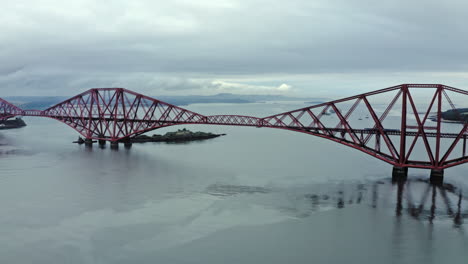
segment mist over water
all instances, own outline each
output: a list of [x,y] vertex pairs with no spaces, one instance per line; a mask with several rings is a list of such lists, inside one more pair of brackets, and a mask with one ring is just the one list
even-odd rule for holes
[[[130,150],[121,146],[116,152],[107,145],[103,150],[96,145],[91,148],[70,143],[79,135],[67,126],[54,120],[37,118],[24,118],[29,126],[16,130],[0,131],[0,263],[386,263],[465,263],[468,256],[467,220],[468,216],[468,165],[463,165],[446,170],[445,185],[438,187],[427,184],[429,171],[410,169],[408,182],[404,184],[391,184],[391,166],[358,151],[323,139],[300,133],[265,128],[206,126],[176,126],[150,132],[163,133],[185,127],[191,130],[228,134],[214,139],[180,144],[150,143],[134,144]],[[297,103],[260,103],[256,104],[209,104],[189,105],[188,109],[204,114],[245,114],[263,116],[303,106]]]

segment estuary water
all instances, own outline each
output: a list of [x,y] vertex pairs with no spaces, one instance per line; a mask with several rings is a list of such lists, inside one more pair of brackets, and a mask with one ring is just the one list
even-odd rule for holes
[[[427,183],[429,171],[410,169],[409,182],[400,185],[390,183],[392,166],[360,152],[317,137],[288,131],[260,128],[213,126],[175,126],[148,133],[163,133],[185,127],[190,130],[228,134],[211,140],[177,144],[155,143],[133,144],[132,149],[111,150],[108,145],[103,150],[96,145],[91,148],[70,143],[79,136],[74,130],[55,120],[39,118],[24,118],[28,127],[0,132],[0,263],[269,263],[468,263],[468,164],[446,170],[446,185],[441,187],[432,186]],[[185,107],[202,114],[246,114],[264,116],[304,106],[300,103],[277,102],[250,104],[198,104]]]

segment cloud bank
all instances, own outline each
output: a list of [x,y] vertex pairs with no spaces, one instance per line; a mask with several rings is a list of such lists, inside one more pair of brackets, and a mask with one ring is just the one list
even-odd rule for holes
[[[145,92],[172,94],[189,92],[203,94],[215,93],[219,91],[242,92],[301,93],[312,94],[327,85],[329,89],[351,89],[360,85],[380,87],[398,83],[397,75],[409,82],[427,82],[441,76],[438,80],[461,85],[467,85],[468,53],[465,44],[468,40],[468,30],[465,23],[468,12],[468,1],[404,1],[400,0],[380,2],[364,0],[271,1],[261,0],[202,0],[192,1],[184,0],[96,1],[88,0],[60,1],[56,0],[14,1],[1,0],[2,12],[0,19],[0,94],[5,95],[55,93],[67,95],[91,87],[123,86]],[[344,76],[348,81],[344,83],[335,76]]]

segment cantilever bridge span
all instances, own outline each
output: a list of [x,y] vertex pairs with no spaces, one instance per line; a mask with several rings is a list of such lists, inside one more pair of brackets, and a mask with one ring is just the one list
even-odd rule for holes
[[98,139],[101,145],[108,141],[114,144],[118,142],[130,142],[131,138],[151,130],[169,126],[185,124],[201,124],[262,127],[284,129],[321,137],[354,148],[374,157],[394,165],[394,175],[406,176],[408,167],[432,169],[431,177],[442,179],[444,169],[468,162],[466,141],[468,133],[468,122],[454,123],[444,123],[442,116],[444,111],[450,110],[452,115],[460,117],[459,108],[468,106],[468,91],[439,84],[403,84],[379,90],[294,110],[261,118],[241,115],[204,115],[122,88],[95,88],[75,96],[45,110],[24,110],[0,98],[0,120],[18,116],[35,116],[52,118],[64,123],[76,130],[89,142]]

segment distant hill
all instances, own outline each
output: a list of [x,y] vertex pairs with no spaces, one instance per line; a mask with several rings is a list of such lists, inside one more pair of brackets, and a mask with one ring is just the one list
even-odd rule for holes
[[[329,99],[323,98],[315,98],[289,97],[281,95],[248,95],[224,93],[207,96],[194,95],[182,96],[154,96],[153,98],[175,105],[182,106],[198,103],[252,103],[270,101],[312,101],[307,104],[314,104],[327,101]],[[4,99],[15,104],[24,109],[34,109],[41,110],[46,109],[71,97],[64,96],[49,96],[45,97],[41,96],[13,96],[11,97],[4,97]]]
[[204,96],[195,95],[183,96],[160,96],[155,98],[172,104],[179,105],[187,105],[197,103],[252,103],[268,101],[306,101],[310,100],[319,101],[326,100],[322,98],[311,98],[295,97],[291,97],[280,95],[248,95],[225,93],[221,93],[216,95]]
[[61,102],[69,98],[70,97],[62,96],[12,96],[2,98],[22,108],[23,109],[33,109],[42,110]]

